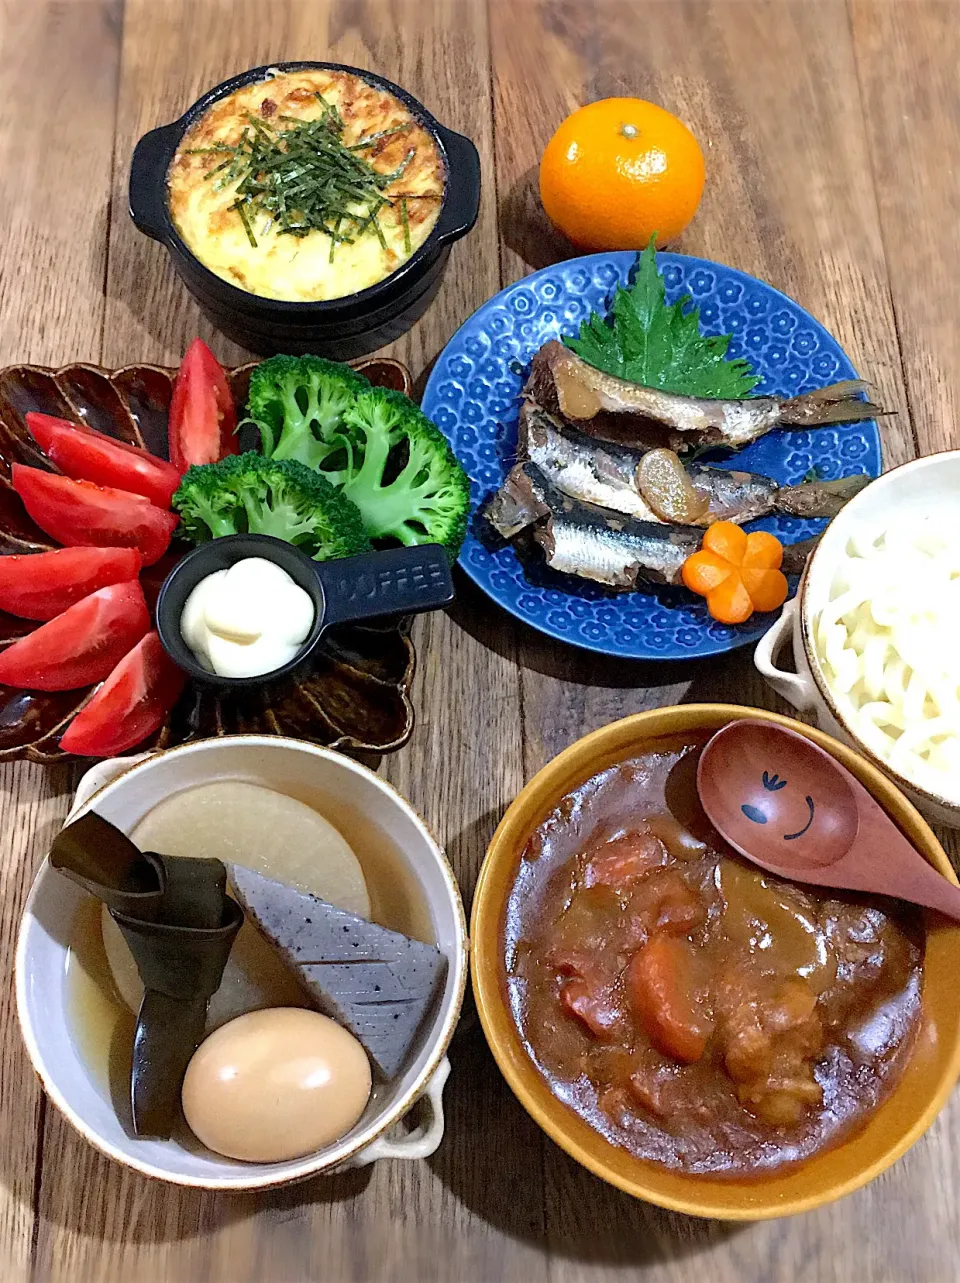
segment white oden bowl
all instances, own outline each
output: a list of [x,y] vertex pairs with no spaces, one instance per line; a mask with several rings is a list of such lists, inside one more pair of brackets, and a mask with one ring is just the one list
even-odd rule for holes
[[[443,1134],[441,1091],[450,1068],[445,1056],[463,1001],[467,966],[465,918],[457,884],[443,852],[410,806],[372,771],[335,752],[287,739],[258,736],[237,736],[199,742],[143,758],[131,765],[131,758],[97,764],[82,781],[71,819],[91,808],[127,833],[162,799],[200,783],[237,778],[295,796],[349,831],[351,814],[362,824],[368,844],[389,834],[389,846],[406,867],[413,895],[420,894],[433,939],[449,962],[442,995],[398,1079],[377,1089],[361,1119],[346,1136],[321,1151],[295,1160],[268,1164],[241,1163],[172,1141],[132,1137],[118,1119],[106,1084],[99,1081],[80,1053],[68,1004],[66,961],[76,912],[86,893],[44,863],[29,896],[21,925],[16,958],[17,1011],[28,1053],[48,1095],[78,1131],[105,1155],[145,1175],[188,1187],[239,1190],[261,1189],[385,1157],[420,1158],[434,1152]],[[425,1118],[418,1129],[392,1138],[385,1134],[420,1099]]]
[[[818,655],[815,640],[815,624],[829,597],[836,568],[853,533],[873,540],[887,529],[894,515],[898,521],[923,518],[939,507],[946,520],[954,520],[960,493],[960,451],[940,453],[914,460],[880,476],[850,501],[830,523],[808,564],[795,599],[787,603],[780,618],[759,643],[755,653],[755,665],[772,687],[786,700],[800,711],[814,711],[820,728],[845,741],[889,776],[929,820],[951,827],[960,827],[960,779],[953,797],[932,793],[899,774],[868,748],[837,707]],[[777,668],[776,653],[789,637],[792,641],[796,675]]]

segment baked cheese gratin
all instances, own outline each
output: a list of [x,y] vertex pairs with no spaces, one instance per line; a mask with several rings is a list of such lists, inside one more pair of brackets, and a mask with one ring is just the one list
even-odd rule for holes
[[444,195],[445,163],[436,140],[394,95],[347,72],[318,69],[283,73],[243,87],[215,103],[185,132],[168,171],[168,204],[177,231],[191,252],[214,273],[243,290],[267,298],[303,302],[341,298],[372,286],[395,272],[426,241],[438,218]]

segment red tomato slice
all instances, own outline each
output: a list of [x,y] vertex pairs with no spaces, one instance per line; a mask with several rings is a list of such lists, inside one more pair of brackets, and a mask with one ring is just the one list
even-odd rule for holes
[[156,562],[141,573],[140,580],[149,609],[154,614],[161,589],[167,577],[182,558],[183,554],[183,549],[174,547],[170,549]]
[[79,688],[103,680],[123,657],[150,629],[150,618],[139,581],[133,580],[97,590],[27,636],[14,643],[0,654],[0,684],[30,689],[54,691]]
[[68,477],[129,491],[147,498],[161,508],[168,509],[174,492],[179,485],[180,475],[174,466],[157,458],[144,449],[117,442],[105,434],[47,415],[31,412],[25,416],[28,428],[49,459]]
[[99,588],[137,578],[142,564],[141,552],[133,548],[72,547],[37,554],[0,556],[0,609],[21,618],[48,621]]
[[98,486],[86,481],[79,481],[14,463],[12,470],[14,487],[31,517],[43,531],[67,546],[136,547],[142,552],[144,566],[149,566],[159,559],[167,549],[178,520],[176,514],[164,511],[143,497],[118,489]]
[[114,756],[141,742],[160,727],[178,699],[187,677],[166,653],[156,632],[152,630],[117,665],[100,688],[74,719],[60,739],[61,749],[82,756]]
[[176,378],[170,407],[168,428],[170,461],[181,475],[189,466],[215,462],[238,449],[236,434],[236,412],[233,400],[223,369],[204,342],[197,337],[187,349]]

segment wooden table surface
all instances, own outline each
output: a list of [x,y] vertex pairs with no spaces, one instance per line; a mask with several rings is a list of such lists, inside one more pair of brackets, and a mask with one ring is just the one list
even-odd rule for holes
[[[126,181],[132,146],[143,131],[174,118],[205,89],[245,67],[286,58],[335,59],[376,70],[406,86],[445,123],[472,136],[481,152],[485,185],[477,230],[454,249],[442,291],[424,319],[393,350],[419,374],[468,315],[500,287],[564,254],[543,223],[534,187],[538,155],[557,122],[574,107],[601,96],[636,93],[678,112],[700,138],[708,163],[703,206],[679,248],[736,266],[784,290],[823,321],[897,414],[883,422],[886,465],[960,444],[958,306],[960,274],[960,2],[928,0],[0,0],[0,362],[175,362],[197,332],[228,362],[245,357],[202,321],[158,246],[136,233],[126,213]],[[718,1283],[949,1283],[960,1277],[960,1103],[955,1096],[927,1136],[886,1175],[847,1200],[804,1217],[733,1227],[665,1213],[606,1188],[547,1141],[507,1091],[469,1015],[454,1045],[445,1143],[426,1163],[389,1163],[259,1197],[200,1194],[147,1182],[98,1157],[43,1100],[21,1047],[11,991],[15,931],[33,872],[66,811],[76,772],[13,763],[0,768],[3,988],[0,1003],[0,1276],[5,1281],[240,1283],[596,1282],[620,1277],[660,1283],[700,1276]],[[418,726],[411,744],[381,767],[443,837],[468,900],[486,844],[503,809],[540,765],[585,732],[630,712],[681,701],[719,699],[776,707],[744,653],[690,666],[607,663],[542,639],[465,588],[453,612],[419,624]]]

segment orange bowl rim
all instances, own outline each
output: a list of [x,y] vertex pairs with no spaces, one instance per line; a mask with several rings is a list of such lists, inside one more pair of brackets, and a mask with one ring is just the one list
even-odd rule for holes
[[[562,796],[599,769],[605,745],[622,737],[639,741],[694,731],[700,718],[702,729],[713,729],[739,718],[763,719],[802,733],[843,763],[912,835],[911,839],[933,866],[957,886],[960,880],[932,829],[898,787],[863,756],[822,731],[794,719],[762,709],[722,703],[669,705],[637,713],[603,726],[574,742],[543,766],[522,789],[503,816],[489,844],[475,888],[470,925],[471,982],[483,1033],[503,1076],[521,1105],[552,1141],[593,1174],[630,1195],[672,1211],[718,1220],[745,1221],[777,1218],[814,1210],[862,1188],[901,1157],[929,1128],[948,1099],[960,1075],[960,1032],[928,1103],[912,1127],[881,1156],[850,1177],[811,1194],[790,1199],[748,1200],[739,1208],[716,1204],[696,1192],[700,1177],[690,1176],[691,1196],[679,1198],[657,1190],[657,1165],[637,1158],[637,1178],[625,1179],[576,1141],[551,1116],[559,1102],[526,1052],[511,1045],[520,1041],[516,1024],[500,992],[500,919],[503,902],[491,903],[491,886],[498,864],[519,854],[515,836],[530,833]],[[739,1183],[755,1195],[762,1194],[763,1180]],[[550,796],[560,784],[563,789],[554,802],[543,805],[541,795]],[[570,1111],[571,1120],[583,1121]],[[672,1177],[684,1174],[669,1169]],[[949,928],[960,936],[960,927]]]

